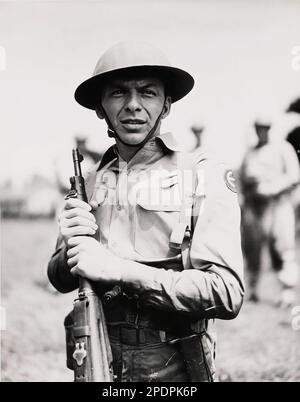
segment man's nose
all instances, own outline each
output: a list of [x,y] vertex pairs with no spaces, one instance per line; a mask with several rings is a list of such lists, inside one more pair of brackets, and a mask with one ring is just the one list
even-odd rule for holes
[[139,97],[138,94],[134,93],[130,93],[127,99],[126,106],[126,110],[131,111],[136,111],[141,110],[141,102]]

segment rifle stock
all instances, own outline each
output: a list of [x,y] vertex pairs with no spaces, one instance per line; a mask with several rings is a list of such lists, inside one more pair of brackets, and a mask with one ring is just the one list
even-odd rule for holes
[[[112,361],[112,354],[102,305],[101,301],[93,289],[92,283],[83,277],[79,277],[79,287],[78,296],[74,301],[73,311],[66,317],[65,321],[67,348],[67,366],[74,371],[74,382],[113,382]],[[80,163],[83,159],[78,150],[74,148],[72,152],[75,176],[70,177],[71,189],[67,197],[78,198],[88,203],[85,187],[84,179],[81,172]]]

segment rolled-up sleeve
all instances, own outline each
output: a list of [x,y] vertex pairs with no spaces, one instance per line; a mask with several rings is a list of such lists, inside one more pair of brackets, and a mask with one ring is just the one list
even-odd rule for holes
[[211,318],[232,319],[237,315],[241,307],[244,293],[243,276],[243,261],[241,248],[240,227],[240,210],[232,172],[222,164],[208,162],[204,161],[198,167],[198,182],[194,199],[193,216],[193,222],[194,228],[190,251],[191,269],[178,272],[151,267],[135,262],[129,262],[128,269],[123,273],[122,282],[124,286],[138,293],[142,302],[150,306],[165,310],[182,312],[195,318]]
[[49,280],[51,283],[59,292],[64,293],[70,292],[77,288],[79,284],[78,277],[74,277],[70,272],[70,268],[67,264],[67,248],[60,236],[57,241],[56,248],[49,262],[47,271]]
[[[67,293],[72,291],[79,287],[79,281],[78,277],[74,277],[70,272],[70,268],[67,263],[68,258],[67,255],[67,247],[62,238],[59,234],[57,241],[55,250],[49,261],[47,269],[48,278],[51,283],[59,292],[63,293]],[[90,199],[94,189],[95,182],[97,169],[99,164],[97,163],[91,170],[91,171],[87,173],[87,177],[85,183],[85,187],[88,199]]]

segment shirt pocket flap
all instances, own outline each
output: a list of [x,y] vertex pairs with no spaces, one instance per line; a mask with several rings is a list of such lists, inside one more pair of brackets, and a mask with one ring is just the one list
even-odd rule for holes
[[181,211],[180,210],[180,205],[173,204],[169,203],[167,204],[161,203],[163,204],[148,203],[150,202],[142,199],[138,199],[137,201],[137,205],[138,205],[144,209],[146,210],[153,211],[177,212]]
[[171,175],[163,177],[158,177],[153,179],[145,185],[141,187],[137,193],[136,201],[139,206],[146,210],[152,211],[165,212],[179,212],[181,209],[181,199],[179,189],[178,180],[177,176]]
[[97,189],[96,187],[92,196],[91,201],[96,201],[98,205],[99,206],[103,204],[106,199],[108,194],[108,190],[107,188],[103,186],[99,186]]

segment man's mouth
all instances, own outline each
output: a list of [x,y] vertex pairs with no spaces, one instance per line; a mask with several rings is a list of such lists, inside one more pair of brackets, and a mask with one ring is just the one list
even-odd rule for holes
[[121,123],[125,130],[129,133],[136,133],[140,132],[140,131],[146,123],[146,121],[142,119],[134,118],[127,118],[121,120]]
[[127,125],[141,125],[146,123],[147,122],[141,119],[133,119],[127,118],[129,119],[125,119],[121,120],[121,123]]

